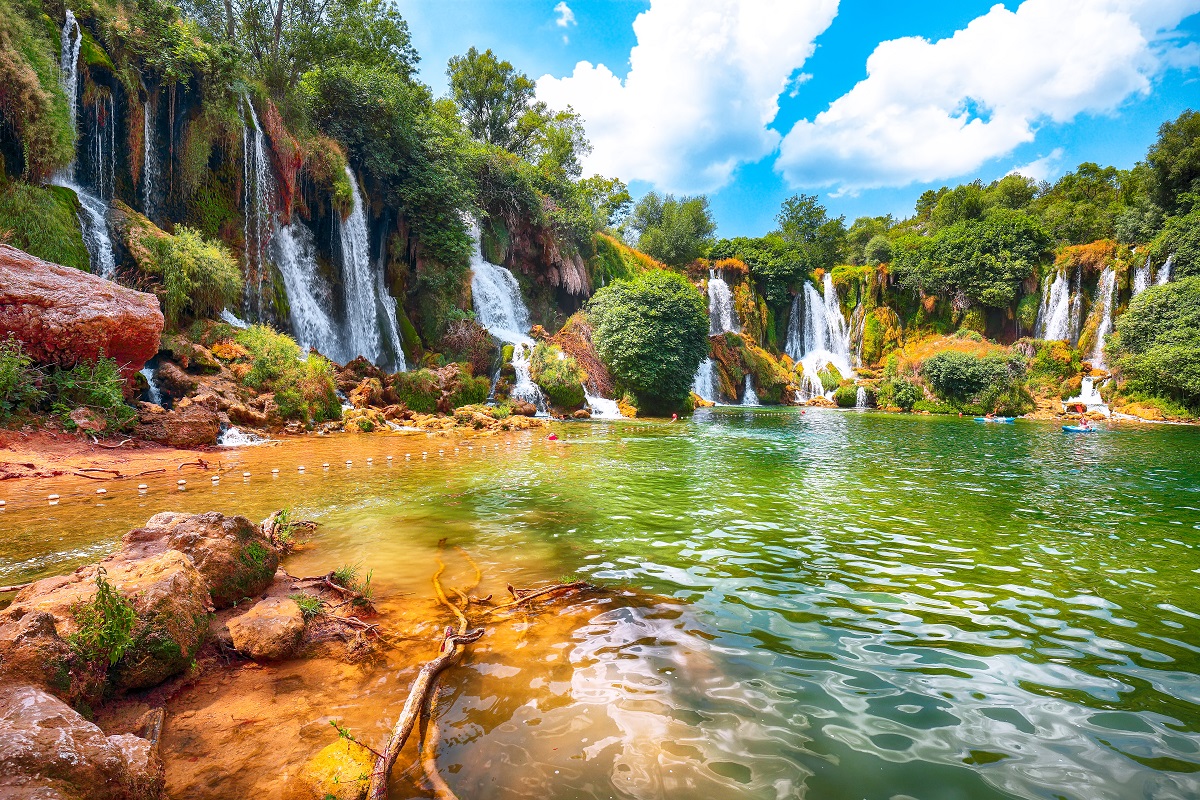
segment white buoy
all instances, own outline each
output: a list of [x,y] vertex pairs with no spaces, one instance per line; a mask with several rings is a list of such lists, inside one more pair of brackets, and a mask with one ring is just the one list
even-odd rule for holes
[[6,501],[4,500],[0,500],[0,508],[2,508],[6,506]]
[[141,491],[145,491],[149,488],[147,484],[139,484],[137,488]]
[[368,464],[373,463],[373,459],[372,457],[368,457],[366,460],[366,461]]
[[99,488],[96,490],[96,494],[101,495],[102,495],[107,493],[107,489],[103,488]]
[[271,472],[273,475],[277,475],[279,473],[279,469],[277,468],[275,468],[271,470]]
[[330,465],[328,462],[326,462],[322,464],[323,468],[324,469],[329,469]]
[[392,455],[388,455],[387,458],[388,461],[392,461],[393,460],[393,456]]
[[411,454],[405,454],[405,458],[406,460],[410,460],[411,458]]
[[298,471],[300,472],[304,472],[305,470],[305,466],[303,465],[299,465],[298,467]]
[[247,478],[251,477],[251,473],[247,471],[248,472],[243,472],[242,477]]
[[177,484],[181,486],[186,485],[187,481],[184,479],[178,479]]
[[48,495],[48,500],[52,501],[56,501],[61,497],[57,494],[52,494]]
[[346,460],[345,464],[348,467],[352,465],[352,460]]

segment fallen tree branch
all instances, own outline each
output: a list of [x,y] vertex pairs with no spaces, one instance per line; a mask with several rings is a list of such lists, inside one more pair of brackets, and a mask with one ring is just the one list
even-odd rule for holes
[[589,588],[589,584],[583,581],[579,581],[568,584],[557,584],[538,590],[527,590],[515,589],[509,585],[509,590],[517,599],[511,602],[491,607],[484,612],[486,615],[514,608],[534,600],[552,596],[557,597],[578,590]]
[[94,445],[107,449],[116,449],[132,441],[129,437],[116,444],[108,444],[100,443],[93,435],[92,440]]
[[27,582],[27,583],[8,586],[0,586],[0,594],[14,592],[18,592],[32,585],[33,582]]

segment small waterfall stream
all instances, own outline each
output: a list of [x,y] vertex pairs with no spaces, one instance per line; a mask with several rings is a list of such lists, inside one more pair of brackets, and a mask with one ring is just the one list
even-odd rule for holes
[[535,342],[527,335],[531,326],[529,312],[523,300],[517,280],[507,268],[487,262],[482,256],[479,226],[472,221],[470,229],[472,239],[471,272],[472,301],[477,320],[494,338],[514,346],[512,362],[517,378],[510,397],[535,404],[540,413],[545,413],[546,403],[542,392],[530,376],[530,359]]
[[1066,341],[1073,345],[1077,344],[1082,328],[1082,306],[1083,302],[1082,279],[1082,267],[1077,265],[1074,280],[1074,290],[1070,302],[1068,322],[1068,337]]
[[276,218],[273,206],[276,191],[266,140],[250,97],[243,95],[243,103],[253,125],[248,127],[243,121],[243,187],[244,242],[243,255],[245,285],[243,299],[243,315],[260,322],[266,319],[268,310],[263,288],[269,281],[268,247],[276,226]]
[[1151,267],[1150,258],[1148,255],[1143,265],[1135,269],[1132,278],[1132,285],[1131,287],[1132,297],[1135,297],[1151,285]]
[[147,98],[143,103],[143,153],[141,197],[143,214],[153,221],[158,218],[157,202],[158,184],[158,164],[157,153],[154,140],[156,128],[154,121],[155,104],[151,100],[147,90]]
[[710,269],[707,287],[709,302],[710,335],[732,332],[736,333],[740,330],[731,291],[727,283],[716,269]]
[[1069,282],[1064,272],[1059,271],[1052,280],[1046,282],[1036,328],[1036,337],[1046,340],[1070,340],[1070,324],[1071,295]]
[[811,283],[805,283],[803,292],[794,298],[790,313],[785,351],[790,358],[803,365],[801,399],[806,400],[818,395],[827,396],[831,390],[821,385],[818,373],[828,365],[835,367],[844,380],[854,376],[851,364],[849,329],[841,310],[837,292],[829,272],[823,277],[823,291],[819,292]]
[[1159,286],[1167,284],[1172,279],[1173,257],[1173,253],[1167,257],[1165,262],[1159,271],[1156,279],[1155,284]]
[[623,417],[615,400],[607,399],[597,395],[593,395],[584,383],[585,404],[589,410],[593,419],[622,419]]
[[315,237],[309,228],[297,220],[289,225],[280,227],[271,240],[271,256],[281,275],[288,298],[292,332],[303,350],[313,348],[338,361],[348,360],[336,325],[327,310],[333,306],[331,289],[322,278],[317,268]]
[[868,395],[865,387],[859,386],[856,392],[856,396],[855,409],[865,409],[869,407],[868,400]]
[[[79,25],[72,11],[68,8],[65,14],[65,21],[61,31],[60,75],[68,106],[70,129],[73,135],[73,143],[77,138],[78,97],[79,81],[78,67],[83,35]],[[74,158],[62,176],[64,180],[70,180],[74,177],[75,162]]]
[[148,401],[156,405],[163,406],[163,397],[155,378],[154,369],[147,364],[140,372],[147,382],[147,397]]
[[1097,299],[1099,307],[1100,318],[1096,333],[1096,338],[1092,349],[1091,360],[1094,369],[1106,369],[1104,357],[1105,336],[1112,331],[1113,321],[1113,303],[1115,288],[1116,273],[1112,267],[1106,267],[1101,274],[1097,291]]
[[716,402],[717,395],[715,390],[714,371],[715,363],[712,358],[705,358],[698,367],[693,384],[693,390],[696,395],[709,402]]
[[760,405],[759,399],[754,390],[752,383],[752,376],[746,373],[744,383],[744,390],[743,399],[741,405],[745,407],[754,407]]

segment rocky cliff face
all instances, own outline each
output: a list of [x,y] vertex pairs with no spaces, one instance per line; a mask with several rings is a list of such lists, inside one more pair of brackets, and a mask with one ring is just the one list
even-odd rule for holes
[[0,335],[12,335],[23,344],[27,353],[39,362],[70,366],[80,361],[108,357],[116,361],[126,379],[130,380],[158,350],[164,319],[155,297],[78,270],[44,261],[7,245],[0,245]]

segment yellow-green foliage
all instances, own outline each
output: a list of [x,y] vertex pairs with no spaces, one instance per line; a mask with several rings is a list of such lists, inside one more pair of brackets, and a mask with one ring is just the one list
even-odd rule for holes
[[[11,127],[20,146],[24,164],[8,164],[7,169],[20,172],[31,181],[44,179],[73,160],[74,148],[66,99],[60,86],[56,59],[57,47],[51,34],[55,29],[36,4],[27,0],[0,0],[0,119]],[[4,160],[0,158],[0,177],[6,170]]]
[[1079,351],[1069,347],[1065,342],[1027,339],[1023,339],[1014,344],[1013,349],[1029,356],[1027,378],[1031,389],[1040,390],[1058,390],[1065,380],[1078,374],[1080,370]]
[[977,307],[972,307],[966,311],[959,324],[960,330],[967,330],[982,334],[986,332],[986,318],[982,310]]
[[317,189],[331,197],[335,209],[343,216],[351,211],[353,191],[346,173],[347,159],[340,145],[331,138],[321,135],[317,135],[303,143],[303,169],[312,179]]
[[584,402],[583,382],[587,379],[587,375],[572,356],[568,355],[557,346],[541,342],[535,348],[530,362],[531,377],[545,392],[552,405],[567,410],[581,408]]
[[732,293],[735,310],[743,332],[757,343],[764,342],[767,331],[768,315],[765,301],[757,297],[749,280],[744,280],[732,286]]
[[77,215],[76,198],[70,189],[51,186],[36,186],[19,182],[12,182],[0,190],[0,240],[45,260],[85,271],[89,270],[89,255],[83,241]]
[[195,317],[213,316],[240,297],[243,283],[237,262],[225,246],[218,242],[205,240],[198,232],[186,227],[178,226],[175,235],[146,235],[142,242],[150,253],[149,261],[142,266],[162,279],[164,313],[170,325],[178,325],[185,314]]
[[778,404],[788,401],[786,389],[791,380],[791,375],[777,359],[759,346],[746,334],[728,333],[710,338],[710,347],[722,396],[733,399],[743,387],[746,374],[751,375],[753,384],[761,402],[765,404]]
[[292,338],[263,325],[255,325],[237,332],[234,340],[248,352],[249,369],[244,373],[243,382],[254,390],[274,392],[280,415],[310,423],[339,419],[341,415],[341,407],[336,392],[335,371],[331,362],[320,355],[310,354],[302,361],[300,348]]
[[603,233],[596,233],[593,238],[593,248],[594,254],[587,264],[595,286],[606,285],[615,279],[626,279],[644,271],[669,268],[647,255],[628,246],[613,236]]
[[880,306],[868,313],[864,319],[863,333],[862,360],[864,364],[879,364],[885,355],[897,348],[901,344],[903,333],[900,319],[894,310],[886,306]]

